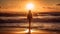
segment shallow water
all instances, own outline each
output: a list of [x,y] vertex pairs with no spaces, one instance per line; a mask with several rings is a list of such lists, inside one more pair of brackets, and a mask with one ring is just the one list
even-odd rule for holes
[[[0,28],[0,34],[27,34],[28,33],[27,28]],[[43,30],[35,29],[31,29],[31,34],[60,34],[60,31],[53,31]]]
[[[45,22],[38,22],[38,19],[37,22],[33,22],[32,20],[31,25],[31,34],[60,34],[60,23],[56,22],[55,23],[53,22],[47,22],[49,23]],[[19,22],[15,23],[2,23],[1,21],[0,26],[0,34],[28,34],[29,30],[27,29],[29,29],[29,25],[28,20],[27,22],[23,22],[17,23]],[[13,20],[19,20],[25,21],[21,19],[27,19],[25,18],[24,17],[20,19],[21,18],[13,17],[7,18],[8,17],[4,18],[6,17],[0,17],[0,19],[7,20],[8,19],[12,20],[12,19],[13,18]],[[35,16],[35,18],[36,18],[36,17]],[[40,17],[39,16],[39,18],[40,18]],[[50,18],[50,17],[49,16],[49,18]],[[56,18],[56,17],[55,16],[55,18]],[[42,17],[42,19],[43,19],[43,18]]]

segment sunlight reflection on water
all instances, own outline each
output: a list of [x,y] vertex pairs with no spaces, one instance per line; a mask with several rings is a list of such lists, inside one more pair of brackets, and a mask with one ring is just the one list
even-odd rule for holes
[[[25,28],[3,28],[2,30],[0,30],[0,33],[2,33],[2,34],[27,34],[28,33],[28,29]],[[38,33],[38,34],[52,34],[53,33],[53,34],[56,34],[57,32],[54,32],[54,31],[38,30],[38,29],[31,29],[31,34],[37,34]],[[4,29],[4,30],[3,30]]]
[[[60,30],[60,23],[55,22],[57,23],[47,23],[37,22],[33,22],[31,23],[31,27],[35,27],[33,28],[31,28],[31,34],[60,34],[60,31],[51,31],[53,30],[57,30],[55,29]],[[0,28],[0,34],[6,34],[4,33],[9,34],[25,34],[26,33],[27,34],[28,33],[28,29],[26,28],[16,28],[12,27],[13,26],[19,27],[17,26],[21,27],[20,26],[24,27],[28,27],[29,26],[28,22],[26,23],[1,23],[0,26],[11,26],[11,27],[12,28],[9,27],[5,28],[7,27]],[[13,17],[13,19],[18,19],[21,17],[18,18],[14,17],[16,18]],[[0,19],[5,19],[7,19],[4,17]],[[10,16],[9,18],[7,18],[8,19],[12,19]],[[48,30],[44,30],[46,29],[50,29],[50,31]],[[23,16],[21,19],[24,18]],[[41,18],[41,17],[40,16],[40,18]],[[49,18],[50,18],[50,17],[49,16]]]

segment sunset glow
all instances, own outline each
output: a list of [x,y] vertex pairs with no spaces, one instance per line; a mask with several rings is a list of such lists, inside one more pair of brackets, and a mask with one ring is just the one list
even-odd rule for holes
[[30,3],[29,2],[26,6],[26,7],[28,10],[32,10],[34,8],[34,4]]

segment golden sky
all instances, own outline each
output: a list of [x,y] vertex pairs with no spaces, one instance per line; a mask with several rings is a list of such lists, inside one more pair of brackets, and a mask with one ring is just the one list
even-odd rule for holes
[[60,0],[0,0],[0,11],[27,11],[26,6],[27,3],[33,3],[35,7],[34,8],[32,11],[36,11],[34,12],[38,11],[37,12],[41,11],[39,12],[49,11],[47,12],[52,11],[60,11]]

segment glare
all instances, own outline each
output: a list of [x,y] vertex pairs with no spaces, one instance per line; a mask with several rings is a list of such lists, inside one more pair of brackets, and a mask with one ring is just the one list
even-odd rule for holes
[[26,7],[28,10],[32,10],[34,8],[34,4],[32,3],[28,3],[26,6]]
[[[13,33],[29,33],[29,29],[25,29],[24,31],[19,31]],[[32,34],[33,33],[35,32],[36,33],[41,31],[32,29],[30,30]]]
[[[29,31],[29,29],[26,29],[25,32],[28,33]],[[34,32],[34,30],[31,30],[31,32]]]

